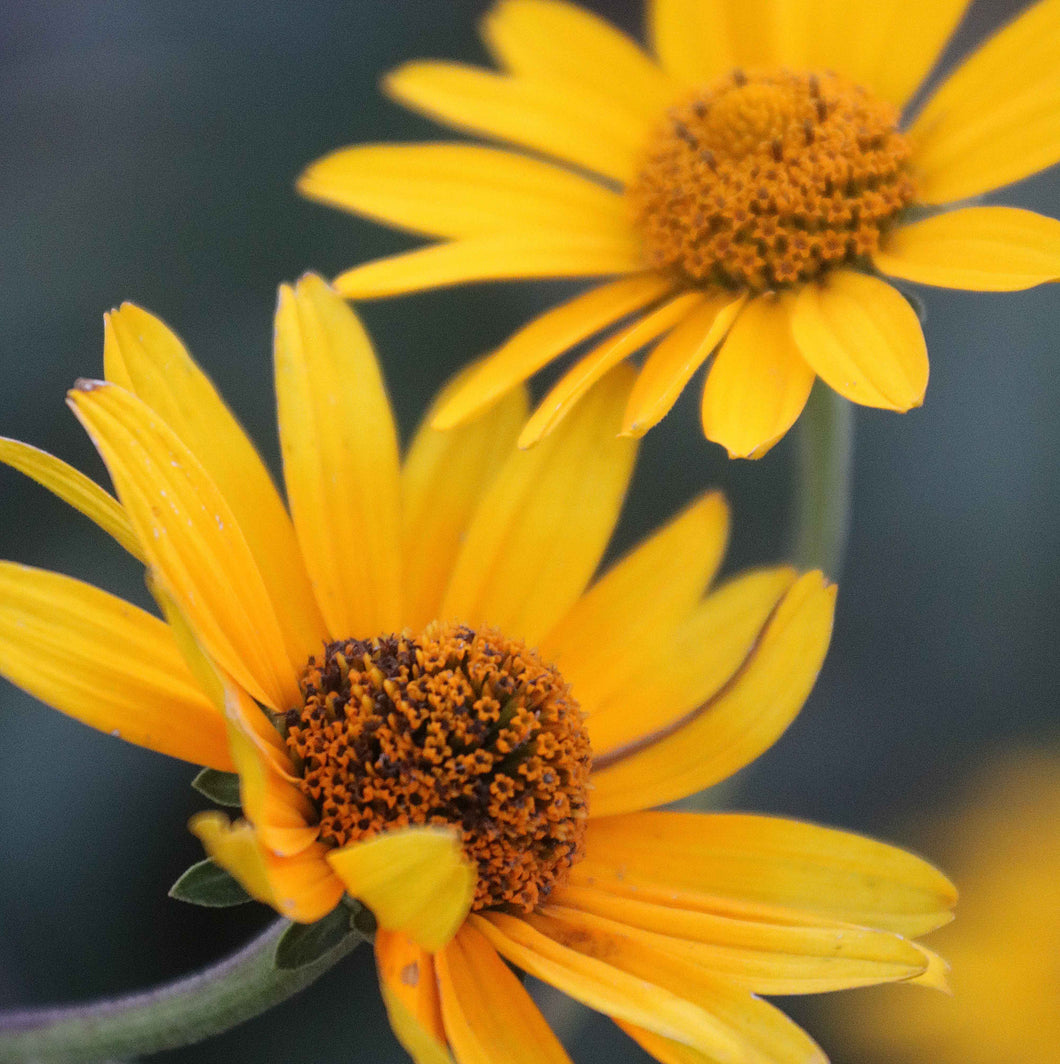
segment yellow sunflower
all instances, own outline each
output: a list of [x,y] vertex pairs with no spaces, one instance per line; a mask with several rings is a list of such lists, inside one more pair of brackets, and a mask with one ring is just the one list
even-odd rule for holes
[[622,417],[621,434],[639,437],[663,418],[693,374],[715,352],[702,395],[704,433],[736,456],[760,456],[794,424],[817,377],[855,403],[903,411],[921,404],[929,375],[926,347],[916,313],[882,275],[916,283],[982,291],[1023,289],[1060,277],[1060,221],[1003,206],[954,206],[1034,173],[1060,160],[1060,0],[1043,0],[997,34],[945,81],[911,122],[903,113],[961,18],[967,0],[648,0],[647,19],[653,57],[599,17],[563,0],[501,0],[485,18],[482,35],[501,73],[448,62],[413,62],[388,75],[384,86],[395,99],[460,130],[513,145],[522,151],[454,143],[362,146],[341,150],[311,165],[298,186],[309,197],[442,241],[354,268],[334,281],[342,294],[359,300],[485,279],[615,277],[533,320],[484,361],[435,414],[435,427],[454,427],[567,350],[591,345],[541,402],[518,439],[523,448],[545,436],[611,365],[650,347]]
[[205,811],[190,822],[209,854],[254,896],[299,923],[321,920],[349,894],[372,910],[380,982],[396,1034],[418,1062],[567,1061],[566,1055],[505,960],[607,1013],[662,1062],[803,1062],[823,1059],[808,1035],[757,995],[815,992],[897,979],[939,985],[942,963],[908,938],[947,922],[955,894],[943,875],[904,851],[834,830],[765,816],[646,811],[715,784],[755,758],[783,732],[809,693],[829,643],[835,589],[818,574],[771,567],[734,577],[706,595],[725,549],[728,511],[717,494],[706,494],[594,581],[632,471],[636,442],[613,439],[634,382],[628,366],[608,373],[553,435],[530,453],[512,447],[528,408],[521,388],[452,433],[421,426],[402,463],[387,394],[368,339],[348,305],[316,276],[281,289],[275,329],[276,389],[289,514],[254,448],[178,339],[159,320],[131,305],[107,316],[104,381],[80,382],[68,399],[104,458],[120,502],[49,455],[8,441],[0,455],[65,496],[143,560],[166,622],[66,575],[0,564],[0,672],[39,698],[91,725],[162,753],[239,774],[242,821]]

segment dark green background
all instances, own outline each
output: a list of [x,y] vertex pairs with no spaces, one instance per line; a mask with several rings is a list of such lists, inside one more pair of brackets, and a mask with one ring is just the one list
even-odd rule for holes
[[[0,434],[31,441],[100,476],[102,468],[62,400],[74,378],[101,374],[102,311],[128,298],[158,313],[182,335],[277,467],[269,346],[276,284],[312,267],[327,274],[410,243],[398,235],[297,199],[291,185],[301,166],[343,143],[440,136],[435,128],[388,103],[375,91],[378,76],[404,59],[423,56],[485,58],[473,31],[485,0],[408,0],[235,4],[46,0],[3,6],[0,23]],[[1057,741],[1059,460],[1058,295],[1048,288],[1008,296],[924,291],[933,373],[925,407],[907,416],[858,411],[853,530],[832,651],[807,709],[779,744],[739,777],[741,806],[827,821],[902,841],[915,837],[916,822],[956,795],[970,770],[1011,740]],[[258,905],[217,915],[169,901],[165,889],[200,854],[184,823],[204,803],[188,787],[193,769],[89,731],[4,685],[0,692],[0,1007],[87,999],[143,987],[219,958],[268,920]],[[789,442],[758,463],[729,463],[699,436],[694,397],[688,397],[647,442],[617,542],[626,546],[706,486],[722,485],[736,504],[733,564],[776,560],[782,552],[789,509]],[[459,365],[485,351],[565,288],[540,284],[480,286],[364,306],[406,435],[436,388]],[[403,1059],[386,1026],[364,950],[297,1001],[204,1046],[159,1056],[161,1061],[379,1062]],[[81,576],[147,605],[139,571],[107,538],[24,479],[0,469],[0,556]],[[613,1028],[546,995],[582,1062],[644,1059]],[[1005,192],[1004,201],[1060,214],[1060,179],[1052,172]],[[956,55],[1020,4],[978,3],[962,31]],[[638,33],[639,2],[590,4]]]

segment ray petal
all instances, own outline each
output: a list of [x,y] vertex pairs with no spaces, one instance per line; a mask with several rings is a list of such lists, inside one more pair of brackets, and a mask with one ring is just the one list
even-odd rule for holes
[[444,1028],[434,961],[432,955],[401,934],[378,929],[375,938],[375,956],[381,991],[391,1025],[397,1038],[416,1064],[452,1064],[452,1058],[448,1051]]

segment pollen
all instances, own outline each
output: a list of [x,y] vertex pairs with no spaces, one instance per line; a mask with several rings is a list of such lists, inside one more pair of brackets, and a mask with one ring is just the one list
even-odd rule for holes
[[648,262],[654,268],[676,274],[684,284],[762,292],[806,281],[833,267],[866,259],[878,248],[881,236],[916,196],[908,140],[897,130],[898,110],[852,82],[831,73],[810,74],[789,72],[749,73],[735,71],[671,109],[648,143],[639,172],[627,192]]
[[395,635],[330,643],[320,659],[311,658],[300,680],[305,705],[285,715],[286,743],[301,776],[299,785],[318,811],[322,842],[337,847],[408,825],[449,825],[459,830],[466,855],[478,868],[474,910],[503,907],[529,912],[559,883],[583,851],[591,754],[581,711],[560,674],[526,646],[489,629],[473,630],[460,624],[432,624],[421,636]]

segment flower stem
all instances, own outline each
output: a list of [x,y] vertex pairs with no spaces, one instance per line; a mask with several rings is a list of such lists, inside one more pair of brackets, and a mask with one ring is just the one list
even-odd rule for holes
[[797,427],[798,465],[794,544],[791,553],[796,565],[806,569],[820,568],[830,579],[837,580],[841,567],[849,528],[853,439],[853,405],[818,380],[815,384]]
[[0,1063],[78,1064],[133,1057],[191,1044],[236,1026],[301,991],[348,954],[364,939],[354,932],[309,965],[293,970],[277,969],[273,962],[277,943],[290,924],[282,919],[232,956],[196,974],[142,993],[81,1005],[0,1014]]

